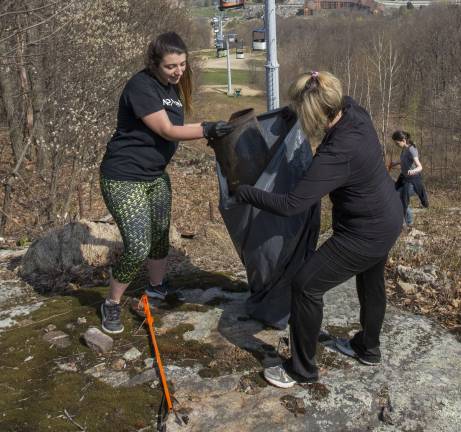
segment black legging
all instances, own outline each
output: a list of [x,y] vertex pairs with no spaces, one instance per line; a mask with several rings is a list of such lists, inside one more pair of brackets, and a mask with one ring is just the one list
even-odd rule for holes
[[171,208],[171,187],[168,173],[164,174],[150,181],[124,181],[108,179],[101,175],[100,181],[102,194],[106,205],[117,225],[122,236],[124,247],[123,253],[112,268],[112,274],[114,278],[123,283],[128,283],[133,280],[146,258],[163,259],[168,255],[169,245],[169,232]]
[[356,275],[357,291],[360,303],[360,321],[362,328],[353,338],[351,344],[357,353],[380,358],[379,343],[379,337],[386,309],[386,299],[384,279],[384,267],[387,259],[387,255],[383,257],[366,257],[351,252],[342,246],[332,237],[325,242],[304,265],[294,279],[293,284],[290,326],[291,349],[292,359],[291,367],[298,374],[308,379],[315,379],[319,376],[315,358],[316,347],[323,317],[323,295],[332,288]]

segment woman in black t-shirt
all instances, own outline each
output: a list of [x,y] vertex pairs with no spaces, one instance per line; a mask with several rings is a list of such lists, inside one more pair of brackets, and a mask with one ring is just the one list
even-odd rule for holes
[[367,365],[377,365],[381,359],[379,340],[386,304],[384,269],[388,253],[399,235],[402,224],[402,207],[392,180],[386,170],[378,137],[368,113],[351,98],[347,96],[343,97],[341,84],[337,78],[326,72],[311,72],[300,77],[290,88],[290,98],[306,135],[324,135],[307,172],[294,189],[286,194],[269,193],[251,186],[239,186],[236,195],[236,200],[282,216],[288,216],[303,212],[328,194],[332,203],[332,222],[333,234],[300,268],[292,283],[292,302],[290,324],[291,358],[282,365],[265,369],[264,376],[269,382],[278,387],[288,388],[299,382],[311,382],[318,380],[318,368],[314,359],[323,316],[323,295],[329,290],[355,276],[360,306],[360,322],[362,329],[350,340],[336,340],[337,349]]
[[[124,245],[124,252],[112,269],[109,294],[101,306],[102,328],[109,333],[120,333],[124,329],[120,317],[120,300],[125,290],[147,258],[149,282],[145,293],[152,298],[164,299],[167,294],[167,285],[164,280],[169,243],[169,231],[171,207],[171,184],[165,169],[176,150],[178,141],[205,138],[209,140],[224,136],[233,130],[225,121],[184,124],[184,112],[191,109],[191,70],[188,60],[188,50],[182,39],[175,32],[163,33],[149,45],[146,55],[145,69],[135,74],[127,83],[120,97],[116,130],[109,142],[100,169],[101,190],[104,200],[120,231]],[[179,290],[173,293],[179,301],[184,299]]]

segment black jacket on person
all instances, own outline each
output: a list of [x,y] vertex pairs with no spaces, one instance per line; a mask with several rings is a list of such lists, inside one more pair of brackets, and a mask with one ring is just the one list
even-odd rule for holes
[[237,201],[251,204],[258,208],[281,215],[290,215],[302,212],[328,194],[333,204],[332,214],[334,234],[332,240],[348,250],[365,256],[376,257],[385,256],[393,245],[401,230],[403,220],[402,215],[402,205],[394,184],[385,167],[378,137],[368,113],[350,97],[345,97],[342,112],[342,116],[336,124],[328,130],[316,152],[311,165],[305,175],[291,192],[283,194],[270,193],[247,185],[239,187],[236,194]]
[[405,176],[401,173],[395,183],[395,189],[398,190],[400,189],[400,196],[404,209],[404,213],[405,215],[410,201],[410,191],[409,186],[413,185],[414,190],[420,201],[423,207],[428,208],[429,204],[428,197],[424,185],[422,181],[422,176],[419,174],[412,176]]

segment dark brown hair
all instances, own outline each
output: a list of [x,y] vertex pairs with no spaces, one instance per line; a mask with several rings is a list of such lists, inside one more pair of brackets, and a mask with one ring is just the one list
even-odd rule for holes
[[185,112],[190,112],[192,108],[192,71],[189,63],[187,47],[181,37],[176,32],[167,32],[159,35],[155,40],[151,41],[148,47],[145,58],[145,66],[150,74],[155,75],[158,68],[165,55],[170,54],[186,54],[186,68],[179,82],[178,86],[181,100],[185,107]]
[[392,135],[392,140],[395,141],[403,141],[405,140],[408,145],[416,147],[414,143],[411,139],[411,135],[407,132],[402,130],[396,130]]

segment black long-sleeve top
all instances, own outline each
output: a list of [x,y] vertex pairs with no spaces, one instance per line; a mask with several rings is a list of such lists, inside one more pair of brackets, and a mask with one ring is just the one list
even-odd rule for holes
[[247,185],[240,186],[236,193],[236,201],[248,203],[258,208],[284,216],[290,216],[306,210],[328,193],[333,204],[332,215],[333,238],[346,249],[366,256],[379,257],[387,254],[400,233],[402,224],[402,205],[394,187],[394,183],[385,168],[378,137],[368,113],[350,97],[345,97],[341,119],[328,130],[316,152],[311,165],[305,175],[291,192],[283,194],[270,193]]

